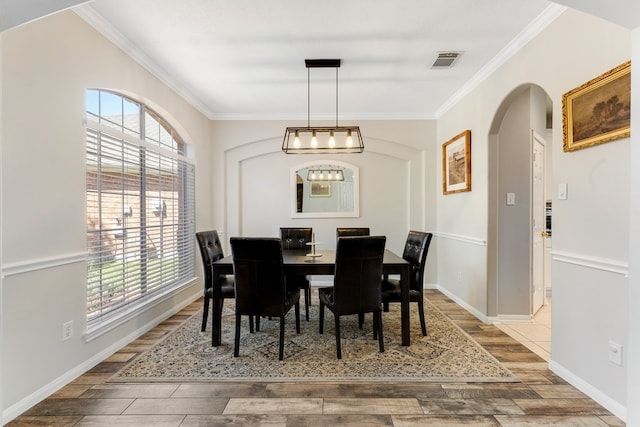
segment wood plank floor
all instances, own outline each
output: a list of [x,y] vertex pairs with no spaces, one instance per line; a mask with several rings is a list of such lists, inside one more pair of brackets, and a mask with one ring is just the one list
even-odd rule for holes
[[520,383],[238,383],[219,382],[170,384],[121,384],[105,383],[108,378],[139,353],[146,350],[201,307],[202,301],[195,302],[12,421],[7,426],[182,426],[329,426],[419,426],[430,425],[453,426],[624,426],[623,422],[550,371],[544,360],[494,326],[484,324],[438,291],[428,290],[425,296],[521,379]]

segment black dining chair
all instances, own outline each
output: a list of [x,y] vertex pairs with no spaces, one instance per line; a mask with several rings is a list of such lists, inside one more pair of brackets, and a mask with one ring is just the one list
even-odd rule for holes
[[249,318],[263,316],[276,317],[280,318],[279,360],[283,360],[284,344],[285,318],[291,307],[295,308],[296,333],[300,333],[300,312],[299,305],[300,289],[295,286],[287,286],[283,264],[282,244],[280,238],[267,238],[253,237],[249,238],[231,237],[230,242],[232,251],[235,282],[236,321],[235,328],[234,358],[239,356],[241,316],[248,314]]
[[336,237],[359,236],[370,236],[370,229],[367,227],[351,227],[349,228],[345,227],[336,228]]
[[324,308],[326,307],[334,313],[337,358],[341,360],[340,316],[356,314],[360,317],[369,312],[373,312],[373,337],[379,339],[379,352],[384,352],[382,316],[381,284],[383,267],[383,260],[386,240],[385,236],[353,236],[338,238],[334,274],[334,287],[319,288],[320,307],[319,312],[319,333],[323,334],[324,318]]
[[[286,228],[282,227],[280,230],[280,235],[282,242],[283,250],[297,250],[301,252],[309,252],[313,249],[306,243],[312,242],[313,231],[311,227],[292,227]],[[308,322],[309,320],[309,309],[311,302],[311,286],[309,278],[303,275],[289,275],[287,278],[288,284],[292,284],[304,290],[305,302],[305,317]]]
[[[411,270],[409,288],[409,300],[418,304],[419,315],[423,337],[427,335],[426,325],[424,312],[423,287],[425,265],[430,243],[434,234],[416,231],[409,231],[406,241],[402,257],[411,264]],[[390,302],[398,303],[401,302],[401,280],[391,279],[385,277],[382,282],[382,299],[384,311],[388,312]]]
[[201,330],[205,332],[207,321],[210,302],[218,305],[221,313],[225,298],[235,298],[234,279],[226,275],[220,275],[219,280],[220,285],[219,290],[220,299],[214,299],[213,278],[210,265],[214,262],[224,257],[222,246],[218,235],[217,230],[196,232],[196,237],[201,255],[203,268],[204,286],[204,306]]

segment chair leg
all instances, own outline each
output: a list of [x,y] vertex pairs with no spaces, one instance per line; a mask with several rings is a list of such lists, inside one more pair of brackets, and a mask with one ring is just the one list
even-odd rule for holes
[[358,316],[358,321],[359,329],[361,330],[363,329],[364,319],[365,316],[364,313],[359,313]]
[[383,328],[382,319],[382,313],[379,311],[374,313],[374,317],[378,319],[376,323],[377,323],[376,328],[378,331],[379,346],[379,350],[381,353],[384,352]]
[[207,322],[209,309],[210,299],[209,297],[205,296],[204,299],[204,304],[203,315],[201,331],[203,332],[206,331],[206,324]]
[[256,331],[259,332],[260,330],[260,322],[261,316],[255,316]]
[[296,333],[299,334],[300,332],[300,308],[299,301],[297,301],[294,308],[296,325]]
[[[283,360],[284,343],[285,321],[285,316],[283,315],[281,316],[280,317],[280,329],[279,350],[279,360]],[[299,323],[299,316],[298,318],[298,325]],[[299,307],[298,309],[298,314],[299,312]]]
[[335,323],[336,343],[337,359],[341,359],[341,353],[340,324],[339,316],[334,314],[335,319]]
[[240,314],[236,314],[235,336],[234,347],[234,357],[238,357],[239,355],[240,334],[241,322],[241,316]]
[[249,318],[249,329],[250,333],[254,333],[254,317],[250,315]]
[[374,312],[373,314],[373,339],[376,340],[378,339],[378,328],[379,330],[378,318]]
[[309,309],[311,302],[311,293],[310,284],[305,290],[305,311],[306,321],[309,321]]
[[419,318],[420,316],[421,327],[423,336],[427,336],[427,332],[426,327],[424,309],[423,301],[421,298],[418,302]]
[[325,306],[321,299],[320,301],[319,306],[319,334],[323,334],[324,318],[324,308]]
[[383,304],[383,308],[384,312],[389,312],[389,304],[388,302],[384,302]]

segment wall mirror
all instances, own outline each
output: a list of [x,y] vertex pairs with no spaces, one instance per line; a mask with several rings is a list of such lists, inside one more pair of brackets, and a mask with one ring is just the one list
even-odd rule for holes
[[291,217],[296,218],[335,217],[359,217],[359,171],[357,167],[348,163],[334,160],[316,160],[297,165],[291,168]]

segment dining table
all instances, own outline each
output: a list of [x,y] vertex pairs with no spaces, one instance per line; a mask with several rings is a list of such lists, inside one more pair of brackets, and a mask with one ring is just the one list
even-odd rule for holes
[[[283,264],[285,275],[334,275],[336,250],[317,250],[310,254],[306,251],[294,250],[283,250]],[[393,274],[400,276],[401,290],[401,345],[410,346],[409,297],[409,288],[411,265],[408,261],[386,248],[383,259],[383,275]],[[216,261],[211,264],[213,281],[212,328],[212,346],[221,346],[222,312],[222,305],[218,303],[222,301],[220,293],[220,277],[226,274],[233,274],[233,256],[229,255]]]

